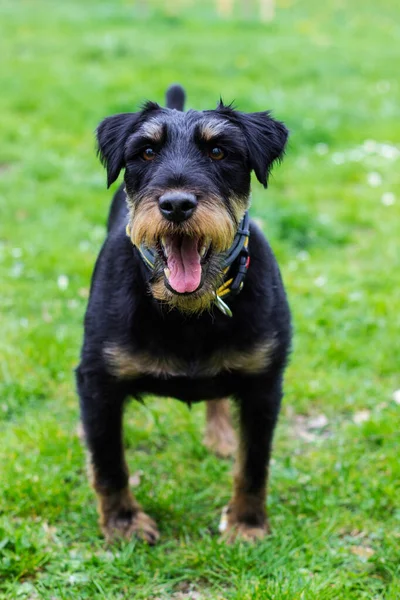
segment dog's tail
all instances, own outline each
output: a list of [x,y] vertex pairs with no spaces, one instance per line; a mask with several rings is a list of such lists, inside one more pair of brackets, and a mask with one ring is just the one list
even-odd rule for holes
[[176,84],[172,84],[168,89],[166,93],[166,107],[171,109],[175,109],[180,111],[184,111],[185,96],[185,92],[182,86]]

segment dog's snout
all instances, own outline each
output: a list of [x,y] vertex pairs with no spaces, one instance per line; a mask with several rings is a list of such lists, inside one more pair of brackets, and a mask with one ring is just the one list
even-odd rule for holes
[[162,214],[165,218],[172,222],[179,223],[184,221],[191,217],[195,210],[197,205],[197,200],[195,195],[190,193],[176,191],[178,192],[168,192],[163,194],[159,199],[159,207]]

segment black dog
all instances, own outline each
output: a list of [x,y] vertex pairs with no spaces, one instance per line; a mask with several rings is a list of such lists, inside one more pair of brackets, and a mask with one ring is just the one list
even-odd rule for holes
[[98,494],[102,529],[107,538],[136,535],[154,544],[159,536],[156,525],[142,510],[128,489],[128,473],[122,441],[123,404],[127,397],[148,394],[175,397],[187,403],[209,400],[207,442],[223,455],[232,442],[226,400],[218,401],[232,395],[238,407],[240,434],[234,492],[221,523],[227,540],[261,538],[269,531],[266,513],[266,483],[271,444],[282,396],[282,381],[291,338],[290,314],[277,263],[261,231],[248,218],[251,170],[265,187],[272,164],[283,155],[288,130],[266,112],[244,114],[220,103],[216,110],[183,112],[184,91],[176,85],[167,92],[167,108],[148,102],[140,112],[108,116],[96,130],[100,157],[107,170],[109,186],[116,180],[121,170],[125,168],[125,185],[115,193],[108,220],[108,235],[95,266],[86,318],[83,349],[77,379],[85,438],[89,449],[95,490]]

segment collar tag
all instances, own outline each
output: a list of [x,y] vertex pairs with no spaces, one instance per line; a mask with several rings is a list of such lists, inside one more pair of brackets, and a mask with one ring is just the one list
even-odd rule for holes
[[218,308],[225,316],[231,317],[234,315],[233,314],[229,306],[223,301],[221,297],[216,294],[215,297],[215,303]]

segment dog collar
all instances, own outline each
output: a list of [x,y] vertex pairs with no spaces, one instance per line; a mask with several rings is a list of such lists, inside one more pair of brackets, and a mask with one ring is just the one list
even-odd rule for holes
[[[224,255],[223,260],[223,269],[225,277],[225,282],[215,291],[215,303],[221,312],[227,316],[232,317],[232,311],[225,301],[227,298],[237,296],[243,288],[244,282],[250,262],[250,258],[248,248],[250,232],[249,227],[249,216],[247,210],[239,224],[233,243],[229,249]],[[155,252],[150,248],[142,244],[137,248],[144,264],[152,272],[155,267]],[[130,237],[130,229],[128,223],[126,230],[128,237]],[[231,273],[231,267],[237,262],[235,271]]]

